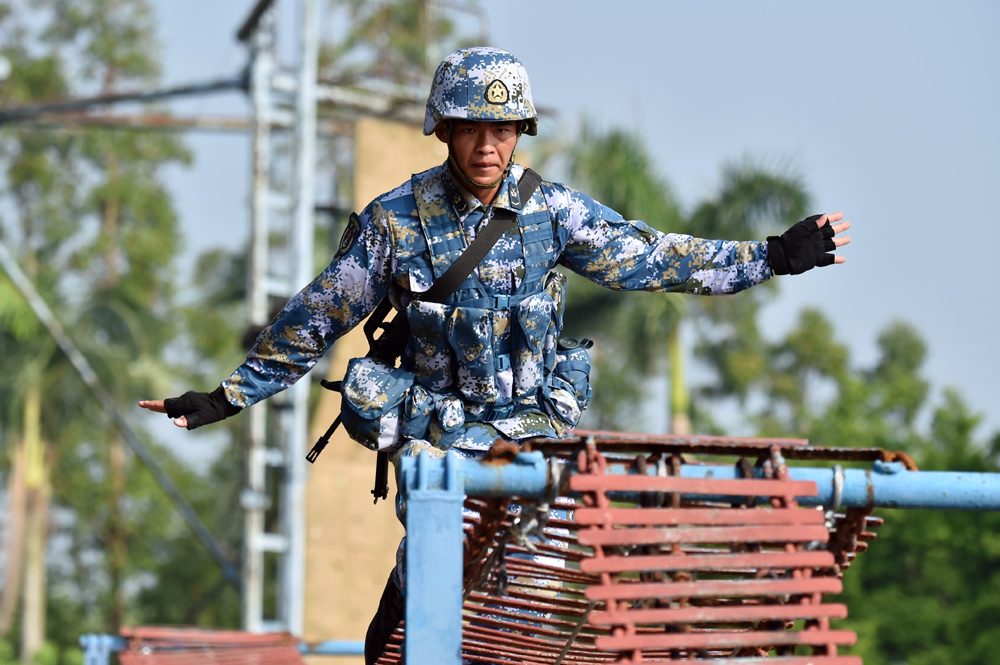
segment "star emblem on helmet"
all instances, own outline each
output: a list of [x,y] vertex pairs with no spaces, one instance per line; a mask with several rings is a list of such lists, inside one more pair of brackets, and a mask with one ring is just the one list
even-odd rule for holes
[[500,79],[496,79],[488,85],[485,92],[485,98],[488,103],[500,105],[508,103],[509,97],[509,92],[505,84]]

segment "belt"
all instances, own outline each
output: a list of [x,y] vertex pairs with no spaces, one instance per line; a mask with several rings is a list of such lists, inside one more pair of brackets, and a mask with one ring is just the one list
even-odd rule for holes
[[505,419],[513,416],[516,412],[533,408],[538,409],[537,394],[532,397],[532,402],[528,403],[518,403],[512,402],[508,404],[500,406],[492,405],[485,405],[485,409],[480,413],[475,413],[465,412],[465,418],[466,422],[490,422]]

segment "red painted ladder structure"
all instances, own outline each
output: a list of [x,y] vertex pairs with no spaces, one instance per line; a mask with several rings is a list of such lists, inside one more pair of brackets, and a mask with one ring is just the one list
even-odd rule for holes
[[288,633],[253,634],[239,631],[205,630],[194,628],[168,627],[139,627],[120,631],[127,640],[127,647],[117,654],[120,665],[192,665],[204,663],[212,663],[222,665],[255,665],[259,664],[276,665],[305,665],[298,647],[298,640]]
[[[468,664],[541,664],[714,662],[734,665],[764,662],[788,665],[861,665],[860,657],[839,654],[841,648],[855,643],[855,633],[831,628],[830,621],[847,616],[845,605],[825,602],[824,596],[840,593],[842,572],[874,536],[871,530],[882,522],[861,508],[839,513],[797,506],[796,497],[817,496],[815,482],[789,480],[785,458],[844,461],[900,458],[878,449],[816,449],[801,440],[764,440],[694,437],[634,437],[590,432],[586,438],[530,442],[534,449],[571,463],[575,472],[563,481],[563,496],[540,502],[524,502],[509,511],[506,499],[467,499],[463,655]],[[744,471],[740,479],[682,478],[680,466],[698,463],[690,455],[710,455],[712,465],[727,458]],[[378,664],[402,663],[402,622]]]

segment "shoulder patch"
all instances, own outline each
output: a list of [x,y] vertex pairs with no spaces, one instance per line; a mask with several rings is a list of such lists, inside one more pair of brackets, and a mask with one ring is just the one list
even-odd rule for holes
[[335,258],[340,258],[349,251],[360,236],[361,232],[361,225],[359,217],[356,213],[352,213],[349,219],[346,227],[341,239]]

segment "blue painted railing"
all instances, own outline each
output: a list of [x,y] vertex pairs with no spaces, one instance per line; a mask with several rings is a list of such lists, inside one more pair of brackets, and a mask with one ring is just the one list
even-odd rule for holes
[[[819,491],[818,496],[798,498],[799,505],[832,507],[839,490],[839,507],[917,508],[991,511],[1000,509],[1000,474],[988,473],[936,471],[908,471],[902,463],[876,461],[871,469],[846,468],[789,467],[790,480],[815,481]],[[443,458],[418,457],[402,459],[401,477],[405,479],[403,491],[464,488],[464,493],[474,496],[518,496],[528,498],[543,498],[549,490],[550,467],[541,452],[519,453],[508,465],[485,464],[460,458],[452,453]],[[683,465],[679,475],[686,478],[738,479],[743,477],[735,466],[711,465]],[[764,471],[758,468],[753,470],[756,477],[763,477]],[[657,471],[651,467],[646,473],[653,476]]]

